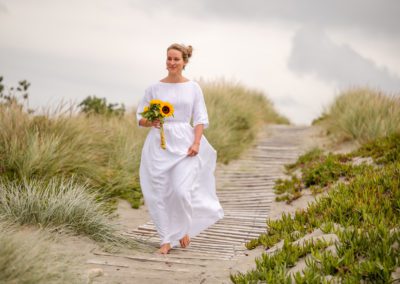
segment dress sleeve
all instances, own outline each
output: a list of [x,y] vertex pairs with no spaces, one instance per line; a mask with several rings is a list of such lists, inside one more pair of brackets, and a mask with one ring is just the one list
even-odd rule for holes
[[139,122],[142,117],[143,116],[139,113],[143,112],[144,108],[144,107],[149,105],[151,100],[151,89],[150,87],[145,90],[145,93],[143,97],[139,103],[137,107],[136,114],[137,121],[137,125],[140,127],[144,127],[140,125],[139,126]]
[[194,103],[193,108],[193,126],[195,126],[199,124],[203,124],[205,129],[206,128],[207,128],[209,124],[208,116],[205,102],[203,93],[200,87],[200,86],[197,85],[197,87],[195,91]]

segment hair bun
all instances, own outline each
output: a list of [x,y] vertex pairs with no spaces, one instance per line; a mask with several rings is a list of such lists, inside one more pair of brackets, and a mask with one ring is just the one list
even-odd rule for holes
[[192,55],[193,49],[193,47],[191,45],[188,45],[186,49],[187,49],[187,54],[189,59]]

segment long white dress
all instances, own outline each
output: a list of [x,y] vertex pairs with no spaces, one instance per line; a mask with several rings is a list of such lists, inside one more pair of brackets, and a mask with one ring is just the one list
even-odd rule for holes
[[194,129],[189,122],[193,119],[193,126],[203,124],[204,128],[208,127],[209,121],[202,91],[197,82],[191,80],[183,83],[171,83],[157,82],[146,89],[145,94],[138,106],[137,113],[137,122],[142,118],[140,114],[153,98],[171,103],[174,107],[174,116],[165,119],[164,127],[166,146],[166,151],[160,147],[160,130],[154,127],[150,130],[144,144],[142,151],[140,169],[140,182],[145,201],[151,217],[154,222],[161,240],[160,244],[170,243],[172,247],[177,246],[181,238],[187,233],[192,238],[223,217],[224,213],[216,194],[214,174],[217,154],[215,150],[203,135],[201,139],[199,154],[193,157],[187,156],[188,149],[194,141]]

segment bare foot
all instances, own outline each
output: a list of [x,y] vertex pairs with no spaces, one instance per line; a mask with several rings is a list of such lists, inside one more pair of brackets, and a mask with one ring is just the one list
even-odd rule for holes
[[180,240],[180,244],[182,248],[186,248],[189,244],[190,242],[190,238],[187,234]]
[[157,251],[161,254],[168,254],[171,249],[171,245],[168,243],[164,243],[166,244],[162,244],[159,250]]

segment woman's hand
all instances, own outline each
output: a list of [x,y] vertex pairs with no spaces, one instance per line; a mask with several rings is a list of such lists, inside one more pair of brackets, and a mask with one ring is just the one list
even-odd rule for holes
[[144,118],[142,118],[139,123],[141,126],[146,127],[151,127],[160,128],[161,124],[160,120],[159,119],[153,120],[155,121],[150,121]]
[[197,155],[199,151],[200,144],[198,143],[194,143],[190,146],[192,147],[189,147],[188,152],[188,156],[192,157]]
[[150,125],[151,127],[160,128],[161,124],[159,119],[157,119],[155,120],[151,122],[150,121]]

